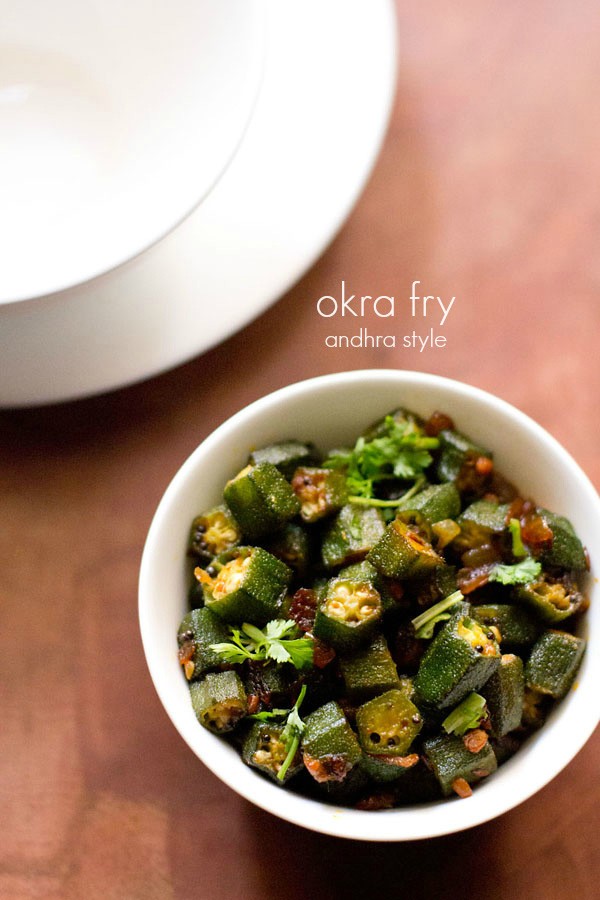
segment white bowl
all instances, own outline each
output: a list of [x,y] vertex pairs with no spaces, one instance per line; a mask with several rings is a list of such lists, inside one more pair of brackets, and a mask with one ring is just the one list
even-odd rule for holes
[[264,49],[262,34],[264,15],[262,0],[169,0],[87,3],[60,0],[46,4],[36,0],[0,0],[2,47],[0,59],[0,244],[3,248],[0,275],[0,303],[44,295],[84,282],[116,267],[159,240],[197,205],[223,171],[242,135],[259,87]]
[[598,685],[600,681],[600,592],[596,579],[589,578],[592,603],[584,625],[589,644],[574,690],[552,712],[545,726],[490,778],[479,785],[468,800],[443,800],[412,807],[374,813],[332,806],[299,796],[270,783],[243,763],[234,749],[198,725],[191,707],[188,688],[176,657],[176,631],[186,609],[186,543],[191,519],[201,510],[221,501],[223,483],[244,465],[250,448],[293,436],[316,443],[323,450],[349,442],[371,422],[401,404],[425,416],[439,408],[451,415],[460,429],[494,451],[498,469],[541,504],[569,517],[588,550],[596,573],[600,564],[600,499],[590,482],[568,453],[539,425],[504,401],[470,386],[433,375],[393,370],[375,370],[335,374],[297,383],[260,399],[225,422],[202,443],[179,470],[161,500],[147,538],[140,572],[139,607],[142,638],[150,672],[160,699],[177,730],[203,763],[238,793],[264,809],[298,825],[340,837],[379,841],[409,840],[447,834],[487,821],[521,803],[549,782],[577,753],[598,723]]

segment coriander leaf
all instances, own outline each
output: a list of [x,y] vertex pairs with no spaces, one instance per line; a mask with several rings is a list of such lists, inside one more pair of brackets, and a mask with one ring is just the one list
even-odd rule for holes
[[296,623],[292,620],[277,619],[269,621],[263,631],[250,623],[243,623],[241,629],[230,627],[229,630],[232,636],[232,643],[224,643],[209,645],[211,649],[223,656],[226,661],[233,663],[242,663],[245,659],[258,660],[272,659],[279,663],[289,662],[298,669],[309,668],[313,663],[314,640],[308,637],[286,639],[284,635],[298,632]]
[[[376,483],[392,478],[398,478],[403,480],[420,479],[433,460],[429,451],[439,446],[439,439],[425,435],[420,427],[412,419],[402,419],[398,421],[392,416],[387,415],[376,437],[366,440],[363,436],[359,437],[352,451],[338,451],[327,459],[323,465],[339,468],[346,468],[346,486],[351,502],[362,502],[373,498]],[[391,501],[375,501],[372,505],[394,505]]]
[[306,726],[300,717],[298,712],[299,708],[302,703],[306,693],[306,685],[303,685],[297,700],[289,714],[281,734],[281,738],[285,743],[287,754],[286,758],[277,774],[278,780],[283,781],[288,770],[298,750],[301,738],[305,730]]
[[499,564],[490,572],[489,581],[495,581],[505,585],[509,585],[524,584],[536,580],[539,576],[542,570],[541,564],[537,561],[530,557],[527,558],[513,565],[509,565]]
[[238,646],[233,643],[225,643],[210,644],[210,648],[223,657],[227,662],[234,663],[242,663],[247,659],[257,659],[257,657],[242,646]]
[[285,620],[281,619],[275,619],[268,622],[265,628],[265,634],[268,640],[277,640],[283,638],[291,632],[297,632],[297,625],[295,621],[290,619]]
[[513,555],[517,558],[527,556],[527,551],[522,540],[520,520],[512,517],[509,522],[509,528],[512,539],[512,549]]
[[269,721],[276,718],[280,718],[287,715],[291,711],[288,709],[274,709],[270,711],[267,710],[252,714],[247,717],[249,719],[261,721]]
[[266,648],[266,657],[274,660],[279,663],[285,663],[291,660],[290,652],[278,641],[274,641]]
[[415,631],[416,637],[422,639],[429,639],[433,636],[435,625],[439,622],[449,619],[453,613],[453,607],[464,599],[464,597],[461,591],[456,591],[426,610],[418,616],[411,620]]
[[469,730],[477,727],[487,715],[485,698],[475,692],[471,692],[444,720],[441,725],[448,734],[454,733],[460,736],[464,734]]

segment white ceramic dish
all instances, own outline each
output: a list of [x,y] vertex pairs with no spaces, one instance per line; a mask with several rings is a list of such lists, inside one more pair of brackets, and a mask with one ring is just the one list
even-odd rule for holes
[[[307,0],[300,8],[296,0],[252,0],[266,15],[263,81],[245,135],[226,171],[198,207],[177,227],[147,251],[92,280],[48,296],[0,305],[0,406],[31,405],[69,399],[122,386],[181,363],[233,333],[265,309],[309,267],[341,225],[355,201],[376,158],[387,123],[395,86],[396,54],[395,20],[392,0]],[[198,202],[198,189],[190,184],[190,202]],[[28,254],[27,268],[35,268],[35,257]]]
[[600,681],[600,591],[597,578],[590,577],[591,606],[585,625],[589,645],[575,687],[550,716],[545,726],[467,800],[448,800],[402,809],[371,813],[327,805],[284,791],[244,765],[234,750],[196,723],[185,682],[176,658],[176,629],[186,610],[185,550],[189,524],[198,511],[220,501],[223,483],[244,465],[250,448],[291,436],[314,441],[324,449],[351,441],[368,423],[401,404],[427,415],[437,408],[445,411],[476,441],[493,449],[499,470],[544,505],[568,516],[591,553],[594,576],[600,565],[600,501],[593,486],[566,451],[537,424],[506,402],[472,387],[433,375],[389,370],[378,370],[330,375],[289,386],[258,401],[232,417],[207,438],[180,469],[162,498],[149,532],[141,566],[139,599],[141,632],[150,673],[162,703],[178,731],[197,756],[222,780],[250,801],[290,822],[321,832],[342,837],[378,841],[420,839],[455,832],[486,821],[521,803],[549,782],[572,759],[591,734],[599,719],[598,688]]
[[173,228],[200,202],[225,168],[241,138],[258,91],[264,58],[264,4],[259,0],[169,0],[87,3],[59,0],[50,4],[32,0],[0,0],[2,39],[0,62],[0,243],[3,249],[0,276],[0,301],[11,301],[49,294],[86,281],[112,269],[148,248]]

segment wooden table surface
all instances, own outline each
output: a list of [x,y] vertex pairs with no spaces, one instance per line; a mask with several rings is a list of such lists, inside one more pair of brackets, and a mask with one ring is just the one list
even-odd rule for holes
[[[13,898],[265,900],[367,896],[464,897],[475,891],[489,898],[590,898],[598,896],[598,734],[567,769],[530,801],[495,821],[455,836],[407,845],[368,845],[318,836],[279,821],[239,798],[203,767],[172,728],[154,692],[144,662],[137,625],[136,592],[140,553],[153,512],[172,475],[195,446],[222,420],[261,394],[304,377],[347,369],[390,366],[441,373],[489,389],[536,418],[567,447],[598,487],[600,480],[598,451],[600,228],[600,19],[589,0],[463,0],[431,0],[425,4],[398,4],[402,54],[398,93],[384,149],[364,195],[338,237],[300,283],[248,329],[193,362],[141,385],[95,399],[50,408],[0,413],[1,700],[0,751],[0,897]],[[385,318],[334,324],[316,313],[316,298],[339,291],[342,279],[353,294],[390,294],[407,304],[413,280],[420,280],[421,293],[457,299],[442,329],[448,346],[431,349],[330,349],[323,343],[330,333],[387,333]]]

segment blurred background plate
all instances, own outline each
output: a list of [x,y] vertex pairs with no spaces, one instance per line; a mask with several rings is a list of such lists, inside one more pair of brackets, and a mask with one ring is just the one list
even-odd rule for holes
[[160,242],[128,262],[98,278],[54,295],[0,306],[0,358],[2,362],[0,404],[7,406],[34,405],[79,397],[116,388],[170,368],[211,347],[248,323],[290,287],[316,259],[347,217],[372,168],[384,136],[394,92],[396,65],[396,27],[392,0],[309,0],[301,5],[291,0],[267,0],[267,45],[263,81],[254,112],[239,149],[221,179],[194,212]]

